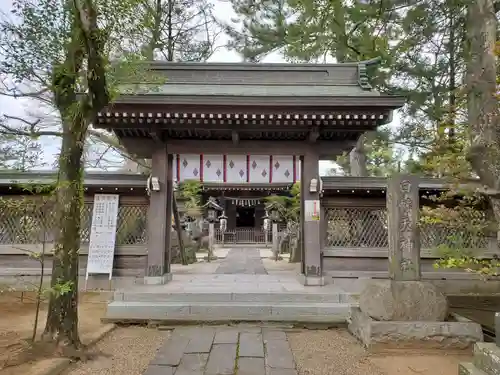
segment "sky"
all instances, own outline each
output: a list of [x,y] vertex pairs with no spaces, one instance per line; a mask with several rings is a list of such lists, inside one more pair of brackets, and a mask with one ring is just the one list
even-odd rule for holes
[[[6,114],[8,115],[22,117],[27,115],[27,109],[33,109],[33,103],[28,99],[14,99],[0,96],[0,115]],[[45,168],[50,169],[57,157],[59,146],[59,140],[52,138],[40,138],[44,152],[44,158]],[[214,5],[214,11],[217,17],[221,20],[230,20],[236,17],[229,0],[211,0]],[[230,51],[225,48],[220,48],[213,54],[209,60],[211,62],[239,62],[242,60],[240,55],[233,51]],[[285,62],[281,56],[277,53],[273,53],[266,57],[262,62],[274,63]],[[335,165],[328,161],[320,161],[320,174],[324,175],[329,170]],[[0,0],[0,12],[8,12],[12,6],[12,0]],[[227,36],[221,35],[218,41],[218,45],[225,45],[228,40]],[[397,116],[396,118],[394,122],[397,122]]]

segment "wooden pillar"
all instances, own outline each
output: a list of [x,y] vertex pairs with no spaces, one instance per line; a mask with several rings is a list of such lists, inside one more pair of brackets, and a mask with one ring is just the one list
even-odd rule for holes
[[398,281],[415,281],[421,279],[420,244],[419,228],[418,224],[419,220],[419,178],[415,176],[403,175],[395,175],[389,179],[387,191],[387,215],[389,251],[389,273],[390,279]]
[[171,279],[170,268],[170,245],[172,222],[173,170],[172,155],[168,155],[165,147],[160,147],[152,154],[152,177],[158,178],[160,187],[159,191],[151,191],[148,213],[148,245],[147,266],[144,281],[147,284],[161,284],[165,283]]
[[[304,285],[324,285],[324,280],[322,270],[321,238],[320,209],[320,188],[319,165],[319,154],[312,148],[308,153],[301,158],[301,210],[300,214],[301,218],[302,258],[302,278]],[[316,179],[316,191],[311,192],[311,181]]]

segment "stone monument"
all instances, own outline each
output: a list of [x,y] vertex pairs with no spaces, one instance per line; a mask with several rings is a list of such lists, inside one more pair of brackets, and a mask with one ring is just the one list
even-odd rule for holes
[[479,324],[464,320],[454,321],[449,317],[446,297],[433,284],[421,280],[419,221],[419,180],[417,176],[397,175],[389,179],[387,190],[387,221],[389,241],[389,280],[371,281],[360,294],[359,307],[352,307],[349,329],[368,349],[375,350],[394,347],[439,348],[450,348],[465,349],[484,338]]

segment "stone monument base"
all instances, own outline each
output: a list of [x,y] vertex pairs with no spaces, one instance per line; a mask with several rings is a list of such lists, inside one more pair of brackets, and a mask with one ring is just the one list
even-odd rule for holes
[[428,321],[377,321],[361,311],[360,307],[352,307],[348,327],[349,331],[370,351],[382,351],[386,349],[403,349],[407,348],[422,349],[469,349],[477,342],[483,341],[483,333],[480,325],[469,320],[436,322]]

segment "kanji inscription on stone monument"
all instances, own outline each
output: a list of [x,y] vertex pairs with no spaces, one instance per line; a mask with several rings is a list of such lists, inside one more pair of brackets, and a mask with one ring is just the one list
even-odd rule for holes
[[389,245],[389,270],[390,278],[394,280],[408,281],[421,279],[420,258],[419,213],[419,189],[418,178],[414,176],[404,175],[397,175],[390,178],[388,182],[387,195],[387,214]]

